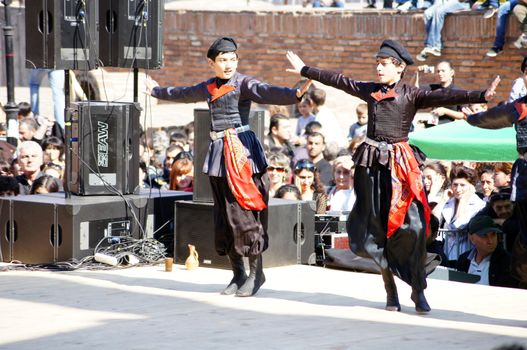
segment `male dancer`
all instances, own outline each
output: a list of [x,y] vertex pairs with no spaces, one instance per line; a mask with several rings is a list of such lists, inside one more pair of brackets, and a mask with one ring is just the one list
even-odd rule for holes
[[469,103],[483,102],[494,97],[496,81],[486,93],[481,91],[447,90],[424,91],[400,81],[407,66],[413,64],[412,57],[398,41],[384,40],[377,54],[377,67],[378,83],[355,81],[341,74],[306,66],[302,60],[292,52],[288,52],[287,57],[294,68],[287,70],[339,89],[368,102],[368,120],[367,137],[354,154],[356,202],[348,218],[347,226],[351,250],[359,255],[372,257],[380,267],[387,294],[386,310],[397,311],[401,309],[393,276],[394,273],[412,287],[411,297],[418,313],[431,311],[424,294],[426,284],[425,261],[426,255],[425,244],[430,212],[423,186],[420,166],[424,160],[424,155],[415,147],[410,147],[407,142],[411,124],[417,109]]
[[[245,297],[254,295],[265,281],[261,254],[268,248],[267,221],[268,181],[263,179],[266,174],[267,164],[262,146],[254,133],[249,129],[248,118],[252,101],[262,104],[288,105],[297,103],[310,85],[309,81],[299,90],[282,87],[274,87],[237,72],[238,58],[236,41],[229,37],[222,37],[213,42],[207,53],[208,64],[216,76],[191,87],[160,87],[152,80],[146,80],[147,92],[156,98],[188,103],[207,100],[211,115],[211,141],[202,171],[209,176],[214,198],[215,248],[220,255],[228,255],[234,276],[230,283],[221,293],[225,295],[237,294],[236,296]],[[249,258],[250,274],[246,275],[243,262],[244,256]]]
[[527,96],[523,96],[510,103],[495,107],[481,113],[470,115],[472,113],[470,109],[464,107],[463,112],[468,115],[467,122],[474,126],[489,129],[497,129],[514,125],[516,130],[516,140],[519,157],[514,163],[511,178],[512,187],[511,200],[515,202],[515,210],[517,211],[520,227],[520,232],[513,245],[512,250],[512,276],[519,281],[520,288],[527,288],[527,117]]

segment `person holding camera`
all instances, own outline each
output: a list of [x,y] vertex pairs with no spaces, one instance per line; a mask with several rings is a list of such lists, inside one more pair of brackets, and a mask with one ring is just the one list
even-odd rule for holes
[[[455,71],[450,62],[446,61],[441,61],[435,66],[422,65],[417,67],[415,86],[420,88],[419,79],[419,73],[430,74],[435,74],[438,79],[438,83],[427,84],[420,87],[426,90],[432,91],[437,90],[449,90],[460,89],[454,85],[454,81]],[[436,107],[430,111],[431,117],[424,122],[426,128],[450,122],[459,119],[463,119],[464,115],[461,111],[462,105],[447,105],[449,106]]]

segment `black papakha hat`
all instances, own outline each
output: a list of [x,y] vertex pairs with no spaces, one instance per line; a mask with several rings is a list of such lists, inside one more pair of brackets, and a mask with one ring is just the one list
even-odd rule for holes
[[405,62],[408,66],[414,63],[412,57],[404,46],[398,42],[394,40],[384,40],[380,47],[379,51],[376,55],[376,57],[392,57],[397,59],[401,62]]
[[232,52],[236,51],[238,46],[237,45],[233,38],[229,37],[223,37],[217,39],[213,42],[209,48],[207,53],[207,57],[211,59],[215,59],[218,54],[224,52]]

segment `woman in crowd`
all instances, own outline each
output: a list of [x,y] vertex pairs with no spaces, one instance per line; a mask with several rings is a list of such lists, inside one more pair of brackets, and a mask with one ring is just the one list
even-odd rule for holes
[[184,151],[177,154],[172,165],[170,175],[170,182],[169,189],[172,190],[191,192],[193,191],[193,175],[194,173],[193,158],[190,152]]
[[333,164],[333,175],[335,184],[328,192],[328,205],[327,210],[334,212],[351,211],[355,202],[356,198],[355,192],[353,188],[353,170],[354,172],[353,162],[350,155],[344,155],[336,158]]
[[295,164],[294,173],[294,183],[300,190],[302,200],[316,200],[317,213],[326,213],[327,197],[325,193],[324,186],[320,179],[319,174],[313,162],[307,159],[301,159]]
[[424,185],[427,196],[429,204],[436,203],[440,200],[443,195],[445,190],[447,190],[449,185],[447,177],[447,171],[445,167],[438,161],[434,161],[426,165],[423,171]]
[[44,158],[44,164],[49,163],[53,163],[58,165],[64,168],[64,160],[65,146],[63,142],[59,137],[51,136],[43,140],[42,144],[42,148],[44,152],[43,156]]
[[453,168],[450,175],[451,183],[451,191],[445,191],[443,196],[431,213],[440,220],[440,226],[444,231],[445,235],[444,250],[446,256],[448,260],[441,264],[454,268],[459,255],[470,249],[471,245],[467,233],[463,230],[473,216],[479,211],[485,207],[485,203],[476,193],[475,186],[477,182],[477,175],[476,170],[462,166],[458,166]]
[[63,167],[61,165],[50,162],[49,163],[43,164],[41,168],[42,173],[53,176],[54,177],[61,180],[63,179],[63,175],[64,171]]
[[269,179],[269,196],[274,197],[278,189],[289,182],[289,178],[291,170],[289,164],[290,160],[284,153],[278,152],[271,152],[268,157],[268,163],[267,172]]
[[493,168],[488,166],[484,168],[479,172],[479,181],[480,189],[479,193],[482,198],[485,202],[489,202],[490,198],[495,191],[494,180],[495,173]]
[[300,191],[297,186],[290,184],[285,184],[280,187],[276,192],[274,196],[274,198],[288,199],[291,200],[302,200],[302,199]]
[[34,181],[31,187],[29,194],[45,194],[55,192],[59,192],[61,186],[59,181],[56,177],[49,175],[42,175]]
[[511,183],[512,163],[508,162],[497,162],[494,167],[494,185],[497,191],[502,188],[510,187]]

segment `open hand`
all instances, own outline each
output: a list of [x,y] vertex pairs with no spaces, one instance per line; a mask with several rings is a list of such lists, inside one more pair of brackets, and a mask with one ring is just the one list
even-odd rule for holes
[[444,116],[446,113],[447,108],[443,107],[440,107],[433,109],[431,112],[432,115],[440,117],[440,116]]
[[486,101],[490,101],[495,97],[496,93],[496,91],[495,91],[500,82],[500,76],[498,75],[491,84],[490,86],[487,90],[485,94],[485,99]]
[[305,81],[302,86],[298,89],[297,90],[296,96],[300,99],[308,90],[310,87],[312,83],[312,81],[313,80],[309,79]]
[[291,51],[287,51],[287,52],[286,56],[289,61],[293,67],[293,69],[286,69],[287,72],[290,72],[295,73],[300,75],[301,70],[305,65],[298,55]]
[[474,114],[474,111],[470,108],[466,106],[461,108],[463,109],[461,110],[464,114],[465,115],[465,119],[470,115]]

